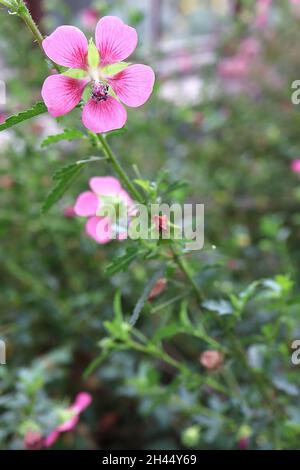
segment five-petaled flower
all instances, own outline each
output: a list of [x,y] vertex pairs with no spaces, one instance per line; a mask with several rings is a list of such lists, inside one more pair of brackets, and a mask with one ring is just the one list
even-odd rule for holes
[[127,233],[129,218],[134,214],[135,208],[133,201],[128,194],[122,187],[119,181],[115,178],[110,176],[104,177],[92,177],[89,182],[91,191],[87,191],[80,194],[77,199],[74,208],[76,215],[89,218],[86,224],[86,231],[87,235],[96,241],[101,244],[105,244],[113,239],[117,239],[121,240],[127,238]]
[[84,126],[94,132],[99,133],[106,132],[123,127],[127,119],[127,112],[121,102],[130,107],[138,107],[144,104],[151,95],[155,79],[154,73],[151,67],[140,64],[131,65],[123,61],[129,57],[137,46],[137,33],[135,29],[123,23],[118,17],[107,16],[100,19],[96,26],[95,41],[88,42],[84,34],[77,28],[73,26],[60,26],[49,36],[43,42],[43,48],[46,54],[53,62],[68,69],[62,73],[49,76],[44,82],[42,90],[42,96],[50,114],[55,117],[63,115],[71,111],[80,101],[87,86],[90,86],[89,97],[83,108],[82,118]]

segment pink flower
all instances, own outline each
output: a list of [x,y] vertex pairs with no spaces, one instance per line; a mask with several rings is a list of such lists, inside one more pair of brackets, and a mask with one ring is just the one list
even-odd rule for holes
[[202,353],[199,359],[202,366],[208,369],[213,370],[217,369],[221,366],[223,362],[223,358],[222,354],[218,351],[214,350],[207,350]]
[[[79,216],[88,217],[86,225],[86,231],[87,235],[96,241],[101,244],[107,243],[114,238],[121,240],[127,237],[127,228],[128,226],[127,215],[130,215],[133,208],[133,202],[127,192],[121,186],[120,182],[114,177],[106,176],[108,177],[92,177],[88,183],[92,191],[87,191],[80,194],[77,199],[74,208],[75,213]],[[114,218],[110,215],[112,212],[117,216]],[[107,211],[108,215],[101,215]]]
[[254,22],[254,26],[259,29],[262,29],[267,26],[269,17],[269,12],[272,5],[272,0],[257,0],[256,7],[256,16]]
[[94,28],[96,26],[99,14],[97,10],[93,8],[85,8],[80,12],[80,17],[82,24],[84,28],[90,30]]
[[139,64],[131,65],[123,61],[135,50],[137,43],[137,33],[135,29],[123,23],[118,17],[107,16],[100,19],[96,27],[95,40],[96,44],[87,41],[86,37],[78,28],[71,26],[60,26],[48,37],[43,42],[43,47],[46,54],[50,59],[61,66],[70,69],[62,74],[48,76],[42,87],[42,96],[50,114],[55,117],[68,113],[78,104],[87,85],[90,84],[90,96],[83,108],[82,118],[84,126],[93,132],[100,133],[106,132],[123,127],[127,119],[127,113],[120,101],[130,107],[138,107],[144,104],[151,95],[155,79],[153,70],[148,66]]
[[67,411],[71,413],[71,417],[61,424],[56,428],[45,438],[43,443],[44,447],[49,447],[53,445],[56,441],[61,433],[70,431],[78,424],[80,414],[91,404],[92,398],[90,394],[85,392],[80,392],[76,397],[74,402]]
[[300,159],[296,159],[292,161],[290,166],[291,170],[295,173],[300,173]]
[[249,63],[248,59],[240,55],[236,55],[231,57],[222,59],[218,65],[218,72],[221,77],[225,79],[236,79],[243,78],[247,76],[249,71]]

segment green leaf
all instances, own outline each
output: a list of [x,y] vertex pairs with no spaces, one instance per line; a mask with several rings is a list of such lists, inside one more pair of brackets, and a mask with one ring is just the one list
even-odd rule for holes
[[88,65],[92,68],[94,69],[98,67],[100,62],[100,59],[98,50],[92,38],[91,38],[89,42],[88,51]]
[[151,190],[151,182],[147,180],[141,179],[135,179],[134,182],[136,184],[142,188],[146,193],[149,193]]
[[13,115],[7,118],[5,122],[1,124],[0,125],[0,131],[7,129],[22,122],[26,120],[28,120],[34,117],[47,112],[47,108],[44,103],[40,101],[36,103],[33,107],[25,111],[23,111],[18,114]]
[[64,194],[67,190],[72,184],[79,175],[83,168],[84,164],[80,164],[74,163],[63,168],[59,170],[53,175],[53,179],[56,183],[47,196],[42,206],[41,210],[42,214],[45,214]]
[[64,75],[72,78],[81,79],[87,77],[87,72],[81,69],[69,69],[62,74]]
[[115,258],[110,264],[108,264],[105,270],[106,274],[110,275],[111,276],[119,272],[127,270],[128,266],[134,261],[134,259],[138,257],[140,253],[136,248],[137,247],[129,247],[124,254],[120,256]]
[[154,336],[152,342],[157,343],[164,339],[172,337],[182,332],[182,328],[180,324],[175,322],[168,325],[162,327],[157,330]]
[[106,76],[113,76],[119,73],[127,68],[130,64],[131,63],[123,62],[119,62],[119,63],[108,65],[102,69],[102,73]]
[[48,195],[42,206],[41,212],[44,214],[59,200],[79,175],[82,170],[84,165],[92,162],[106,159],[102,157],[98,157],[90,156],[92,157],[82,160],[80,160],[75,163],[65,166],[61,168],[55,172],[52,178],[55,184]]
[[65,129],[63,132],[55,135],[51,135],[44,139],[44,140],[41,145],[42,148],[47,146],[51,144],[59,142],[63,140],[68,140],[68,141],[81,138],[84,138],[85,136],[82,132],[76,129]]

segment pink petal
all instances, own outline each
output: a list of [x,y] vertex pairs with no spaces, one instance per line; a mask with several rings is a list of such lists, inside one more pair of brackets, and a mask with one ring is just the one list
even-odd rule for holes
[[99,51],[101,59],[101,66],[118,62],[125,60],[135,49],[137,45],[137,33],[135,29],[123,23],[119,18],[112,16],[107,16],[100,19],[96,27],[96,31],[95,35],[96,45]]
[[87,63],[88,43],[84,34],[77,28],[73,26],[60,26],[49,36],[41,43],[46,54],[53,62],[66,67],[73,68],[86,69],[87,67]]
[[149,98],[153,90],[155,76],[151,67],[141,64],[137,64],[128,67],[124,70],[113,77],[109,82],[116,94],[127,106],[136,107],[143,105]]
[[105,176],[107,177],[92,177],[89,181],[90,188],[97,194],[100,195],[104,195],[119,194],[117,193],[121,191],[121,185],[119,181],[115,178],[110,176]]
[[116,99],[111,96],[110,95],[106,101],[95,102],[92,98],[88,101],[84,107],[82,115],[83,124],[87,128],[93,132],[98,133],[102,133],[121,128],[124,126],[127,119],[127,113],[125,109]]
[[79,420],[79,416],[78,414],[74,416],[67,421],[58,426],[57,431],[61,433],[62,432],[66,432],[71,430],[74,429],[77,424]]
[[110,225],[110,221],[108,217],[103,217],[97,224],[96,229],[96,233],[98,240],[99,243],[104,244],[109,243],[112,239],[112,233]]
[[90,191],[87,191],[80,194],[77,199],[74,208],[76,215],[86,217],[92,216],[96,214],[99,205],[99,201],[97,197],[94,193]]
[[69,112],[79,103],[85,86],[88,81],[76,79],[62,75],[52,75],[45,80],[42,89],[41,94],[50,114],[55,117],[60,116]]
[[[101,244],[103,244],[107,243],[111,239],[109,235],[103,233],[103,230],[99,231],[99,234],[97,231],[97,227],[99,223],[103,218],[95,216],[96,217],[91,217],[88,221],[86,225],[86,234],[97,242]],[[108,219],[104,217],[105,221],[103,225],[108,226]]]
[[79,414],[80,413],[84,410],[91,404],[92,400],[92,398],[90,394],[85,392],[82,392],[77,395],[74,403],[71,407],[75,412]]
[[58,430],[54,430],[45,438],[44,442],[44,446],[46,447],[50,447],[55,443],[58,438],[60,433],[59,432]]

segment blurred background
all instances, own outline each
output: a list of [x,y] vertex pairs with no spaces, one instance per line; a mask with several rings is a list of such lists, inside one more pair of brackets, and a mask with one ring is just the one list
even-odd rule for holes
[[[109,14],[116,15],[139,30],[139,46],[132,61],[150,64],[156,72],[157,80],[153,97],[142,109],[130,110],[126,134],[111,138],[111,144],[131,174],[136,164],[143,178],[155,179],[165,173],[170,184],[176,180],[188,181],[188,185],[177,190],[174,196],[178,202],[200,202],[205,204],[205,248],[192,256],[194,265],[204,266],[197,279],[209,295],[224,298],[240,291],[256,279],[280,277],[283,284],[294,283],[293,297],[286,312],[292,332],[278,341],[276,348],[287,358],[277,369],[287,374],[278,387],[284,392],[283,405],[295,417],[300,373],[289,364],[290,341],[300,336],[299,317],[300,213],[300,165],[295,164],[300,157],[300,108],[291,101],[293,81],[299,79],[300,67],[300,5],[298,1],[206,0],[154,0],[132,1],[45,0],[26,2],[44,34],[49,33],[62,24],[75,24],[91,38],[99,17]],[[176,400],[164,398],[173,397],[168,373],[139,354],[128,351],[114,353],[86,379],[82,374],[98,353],[97,342],[106,335],[102,322],[111,317],[113,292],[121,287],[125,311],[132,310],[149,274],[146,265],[137,263],[127,272],[107,278],[105,268],[112,256],[123,249],[116,241],[103,248],[84,236],[83,221],[73,216],[72,206],[79,192],[85,190],[89,176],[109,174],[107,168],[91,165],[57,205],[45,216],[40,216],[40,207],[51,187],[51,175],[60,166],[92,155],[90,145],[84,141],[41,146],[46,136],[60,132],[67,126],[80,127],[80,114],[75,112],[56,120],[47,114],[0,133],[0,319],[0,336],[7,344],[7,365],[0,366],[0,448],[30,448],[25,438],[29,429],[49,429],[53,426],[51,410],[68,403],[83,389],[94,399],[74,432],[62,435],[55,445],[61,449],[214,448],[238,448],[243,437],[251,435],[251,448],[274,448],[274,443],[265,434],[263,425],[239,435],[243,420],[236,415],[237,429],[224,429],[218,420],[202,420],[193,411],[194,396],[182,386]],[[6,103],[0,105],[0,121],[40,100],[41,85],[48,74],[48,66],[19,17],[9,15],[0,7],[0,79],[6,83]],[[268,338],[273,313],[279,306],[253,303],[243,333]],[[186,348],[186,359],[198,367],[199,345],[192,341],[186,346],[184,338],[178,338],[178,345]],[[284,431],[284,447],[295,448],[300,429],[299,410],[295,426]],[[212,399],[210,406],[222,417],[224,403]],[[174,306],[166,307],[158,312],[167,320],[172,314]],[[175,295],[176,284],[161,296],[160,302]],[[156,320],[155,316],[144,320],[145,330]],[[195,423],[201,422],[201,438]]]

